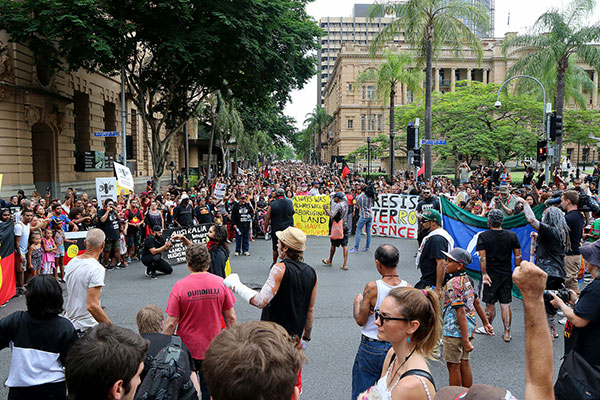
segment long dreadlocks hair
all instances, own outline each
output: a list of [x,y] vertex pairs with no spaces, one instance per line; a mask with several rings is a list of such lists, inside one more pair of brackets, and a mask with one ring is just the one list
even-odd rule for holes
[[570,244],[569,229],[564,216],[563,212],[559,209],[555,207],[549,207],[544,213],[542,219],[542,223],[553,227],[558,230],[559,236],[565,250],[567,250],[570,248]]

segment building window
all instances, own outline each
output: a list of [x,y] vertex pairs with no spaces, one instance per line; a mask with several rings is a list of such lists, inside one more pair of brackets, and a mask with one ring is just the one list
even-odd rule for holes
[[414,100],[414,95],[412,91],[408,90],[407,91],[407,103],[411,104]]
[[365,131],[366,127],[366,116],[365,114],[361,114],[361,131]]
[[363,101],[365,99],[366,91],[366,87],[364,86],[362,86],[362,97]]
[[351,92],[353,91],[353,85],[354,84],[350,83],[348,85],[348,91]]
[[372,99],[374,93],[375,87],[373,86],[368,86],[367,89],[367,99],[370,100]]
[[376,117],[377,116],[373,114],[369,116],[369,123],[368,130],[370,131],[374,131],[375,129]]
[[383,116],[382,114],[378,114],[377,117],[377,129],[378,131],[382,131],[382,122]]
[[348,129],[353,129],[353,121],[352,119],[348,119],[347,124]]
[[[116,104],[112,102],[106,101],[104,103],[104,131],[116,131]],[[116,157],[117,153],[117,137],[105,137],[105,150],[106,154],[111,156]]]

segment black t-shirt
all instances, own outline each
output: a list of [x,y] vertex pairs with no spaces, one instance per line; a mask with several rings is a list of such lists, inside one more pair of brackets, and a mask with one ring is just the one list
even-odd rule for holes
[[490,229],[479,234],[476,249],[477,251],[486,250],[486,262],[487,272],[493,280],[493,276],[506,276],[512,274],[512,257],[514,249],[520,249],[521,247],[517,236],[514,232],[507,230],[494,230]]
[[178,205],[174,210],[173,215],[174,220],[178,222],[181,226],[186,227],[193,226],[193,211],[192,206],[188,203],[186,207],[182,204]]
[[142,256],[143,257],[153,254],[149,250],[153,248],[157,249],[165,245],[165,240],[161,237],[157,238],[156,236],[151,234],[144,241],[144,246]]
[[534,173],[532,172],[525,172],[523,179],[523,185],[531,185],[531,182],[534,177]]
[[438,211],[439,211],[440,208],[438,199],[436,198],[433,195],[427,199],[424,199],[420,201],[417,205],[417,213],[418,211],[421,215],[422,214],[429,209],[432,208]]
[[131,223],[139,223],[143,221],[140,209],[139,208],[134,211],[130,209],[126,210],[125,216],[126,216],[128,221],[130,224],[127,228],[127,232],[128,236],[134,236],[138,233],[139,227],[131,225]]
[[206,206],[202,207],[198,205],[194,210],[194,215],[200,224],[211,223],[212,221],[212,215],[210,210],[208,206]]
[[423,248],[419,261],[419,268],[421,271],[421,281],[430,286],[435,286],[437,277],[437,263],[436,259],[445,259],[446,257],[441,251],[448,251],[449,242],[441,235],[434,235],[427,240]]
[[565,255],[580,255],[579,249],[583,233],[584,223],[584,219],[582,214],[577,210],[573,210],[565,213],[565,219],[569,228],[570,246],[570,250],[569,248]]
[[[141,337],[149,341],[149,345],[144,362],[144,368],[140,376],[140,378],[142,381],[150,369],[152,365],[152,361],[158,354],[162,349],[168,346],[171,340],[171,336],[160,333],[150,333],[141,335]],[[192,373],[190,372],[195,370],[193,360],[191,354],[185,344],[182,341],[182,347],[186,354],[189,361],[189,365],[190,373],[186,376],[188,376]],[[187,369],[187,365],[185,369]]]
[[565,342],[564,347],[566,355],[575,345],[575,350],[591,364],[600,369],[600,346],[598,346],[598,341],[600,337],[600,280],[595,278],[586,288],[581,291],[579,300],[573,310],[576,315],[590,321],[585,327],[581,328],[576,327],[567,320],[565,327]]
[[272,232],[283,231],[288,227],[293,226],[294,222],[293,220],[294,210],[292,201],[284,198],[280,198],[270,203],[271,210],[270,219],[271,217]]
[[557,229],[553,227],[540,222],[538,233],[538,244],[536,252],[536,265],[546,272],[550,276],[564,279],[566,275],[564,264],[565,251]]
[[[119,223],[118,216],[113,210],[108,211],[103,208],[98,211],[99,227],[104,232],[106,236],[106,240],[118,240],[120,237]],[[101,222],[100,219],[108,212],[110,212],[105,222]]]

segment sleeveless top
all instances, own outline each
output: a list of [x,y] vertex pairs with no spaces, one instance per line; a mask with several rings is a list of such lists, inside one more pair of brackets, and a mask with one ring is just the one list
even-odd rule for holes
[[283,231],[288,227],[293,225],[293,220],[294,210],[292,201],[284,198],[280,198],[270,203],[271,211],[271,218],[272,232]]
[[302,337],[306,321],[313,289],[316,282],[317,276],[315,271],[312,267],[305,263],[288,259],[282,261],[285,265],[286,269],[277,293],[270,302],[263,310],[261,316],[261,321],[271,321],[280,324],[292,336]]
[[149,210],[146,216],[146,223],[151,231],[154,226],[162,226],[162,220],[160,210],[155,213]]
[[389,374],[394,363],[394,359],[397,357],[393,353],[388,369],[383,377],[379,379],[375,386],[380,395],[382,400],[392,400],[391,394],[394,389],[397,385],[404,377],[409,376],[416,376],[421,382],[423,386],[428,400],[433,400],[433,399],[425,381],[425,379],[429,380],[433,384],[435,389],[435,384],[433,378],[430,373],[424,370],[420,369],[412,369],[407,371],[400,376],[396,381],[392,383],[392,385],[388,390],[387,383],[387,378]]
[[[387,284],[381,279],[376,281],[377,289],[377,297],[376,304],[374,308],[378,309],[386,296],[388,295],[391,290],[400,287],[407,287],[409,282],[402,280],[400,284],[396,286],[391,286]],[[377,336],[378,330],[375,324],[375,320],[374,313],[370,313],[368,317],[367,321],[363,327],[361,327],[361,333],[369,338],[378,340]]]

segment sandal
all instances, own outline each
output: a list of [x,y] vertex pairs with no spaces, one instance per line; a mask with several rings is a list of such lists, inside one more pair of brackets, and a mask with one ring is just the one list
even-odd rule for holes
[[347,266],[341,266],[340,269],[345,270],[345,271],[349,270]]
[[327,259],[323,259],[321,260],[323,264],[327,266],[331,266],[332,264],[332,262],[327,262]]

